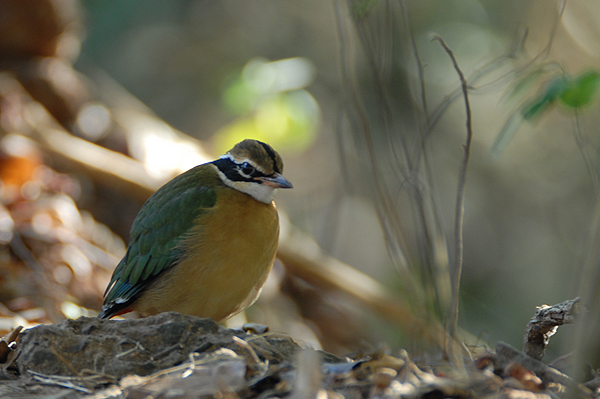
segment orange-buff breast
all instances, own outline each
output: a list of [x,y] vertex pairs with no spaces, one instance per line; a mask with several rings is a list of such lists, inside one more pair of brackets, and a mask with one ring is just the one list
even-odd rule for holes
[[166,311],[174,311],[213,319],[219,321],[236,314],[248,307],[256,300],[273,264],[278,244],[279,224],[275,203],[266,204],[255,200],[248,195],[229,188],[218,189],[216,205],[200,216],[182,246],[186,255],[180,263],[167,271],[148,287],[131,307],[142,316],[146,316]]

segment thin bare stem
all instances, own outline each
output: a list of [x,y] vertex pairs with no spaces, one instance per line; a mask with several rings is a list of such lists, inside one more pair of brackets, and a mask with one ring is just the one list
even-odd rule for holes
[[420,84],[421,106],[426,119],[430,118],[428,109],[424,73],[424,69],[423,64],[421,60],[412,26],[409,9],[406,4],[405,1],[401,1],[400,4],[404,18],[404,22],[407,27],[407,32],[409,36],[410,42],[417,68],[418,78]]
[[340,64],[343,81],[349,83],[346,87],[346,99],[354,112],[350,113],[353,125],[365,141],[368,158],[372,164],[374,189],[376,193],[377,205],[375,209],[380,220],[388,222],[382,224],[389,251],[394,253],[393,259],[396,263],[397,269],[403,273],[404,279],[408,282],[407,286],[412,290],[415,298],[419,295],[414,278],[410,273],[408,263],[402,249],[406,245],[396,245],[403,239],[393,227],[398,225],[397,214],[393,211],[386,188],[378,173],[377,157],[373,146],[371,129],[369,123],[367,113],[360,101],[358,90],[351,78],[351,72],[345,61],[349,59],[347,52],[345,36],[343,30],[344,25],[341,10],[340,0],[335,3],[335,11],[338,33],[340,40]]
[[459,66],[453,53],[449,48],[441,37],[436,36],[432,39],[438,41],[450,58],[457,73],[460,79],[465,104],[467,136],[464,147],[464,155],[462,163],[458,182],[457,195],[455,214],[455,271],[453,285],[453,301],[448,333],[453,338],[457,329],[459,297],[460,284],[463,262],[463,233],[464,211],[464,197],[466,182],[466,177],[472,139],[472,127],[471,110],[468,95],[468,85],[463,73]]

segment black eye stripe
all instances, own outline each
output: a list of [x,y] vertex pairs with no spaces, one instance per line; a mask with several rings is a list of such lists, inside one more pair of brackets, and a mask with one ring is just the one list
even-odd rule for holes
[[254,179],[257,177],[262,177],[267,176],[251,165],[249,163],[248,166],[254,170],[250,173],[243,172],[243,167],[247,162],[240,164],[234,162],[229,158],[221,158],[212,162],[229,180],[234,181],[242,181],[260,183]]

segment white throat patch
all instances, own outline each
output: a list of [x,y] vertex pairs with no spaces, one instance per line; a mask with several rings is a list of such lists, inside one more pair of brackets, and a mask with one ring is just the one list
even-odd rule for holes
[[218,167],[211,165],[217,172],[224,184],[234,189],[249,195],[258,201],[268,204],[272,202],[274,199],[277,189],[271,186],[253,182],[233,181],[227,178],[227,177],[224,173],[220,171]]

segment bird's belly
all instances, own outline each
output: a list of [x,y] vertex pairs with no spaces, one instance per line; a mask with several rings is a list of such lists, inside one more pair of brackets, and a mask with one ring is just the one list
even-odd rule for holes
[[277,248],[279,229],[277,212],[273,203],[269,204],[260,203],[247,195],[236,192],[225,199],[218,198],[216,206],[208,213],[202,216],[183,244],[185,256],[181,262],[155,281],[138,300],[134,308],[143,316],[164,311],[173,311],[221,320],[239,312],[252,304],[258,295],[272,266]]

